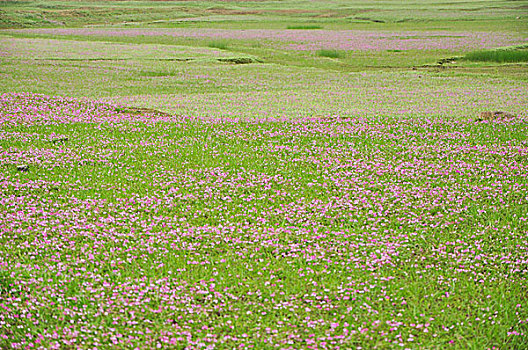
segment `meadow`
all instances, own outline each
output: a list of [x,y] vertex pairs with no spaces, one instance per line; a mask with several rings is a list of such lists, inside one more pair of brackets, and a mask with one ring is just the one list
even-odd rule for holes
[[[528,67],[526,56],[528,40],[528,1],[376,2],[350,1],[68,1],[0,1],[0,181],[0,348],[27,349],[246,349],[524,349],[528,343]],[[509,111],[511,118],[476,121],[481,111]]]

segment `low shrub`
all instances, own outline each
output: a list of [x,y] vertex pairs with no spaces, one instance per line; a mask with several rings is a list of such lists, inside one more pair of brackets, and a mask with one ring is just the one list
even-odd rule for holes
[[225,41],[211,41],[213,42],[209,42],[208,46],[212,48],[222,49],[223,50],[227,50],[229,47],[228,43]]
[[316,54],[321,57],[336,58],[343,58],[344,56],[345,55],[341,52],[337,50],[333,49],[320,49],[322,50],[318,50]]

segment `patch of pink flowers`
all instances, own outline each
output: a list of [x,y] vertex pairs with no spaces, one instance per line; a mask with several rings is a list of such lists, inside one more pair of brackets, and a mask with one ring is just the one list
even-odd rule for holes
[[491,48],[526,43],[528,39],[520,35],[508,33],[482,32],[420,31],[401,31],[395,32],[387,31],[347,30],[291,30],[257,29],[238,30],[228,29],[109,29],[83,28],[50,28],[17,30],[17,32],[63,36],[126,37],[156,37],[214,39],[243,40],[258,41],[264,45],[268,43],[272,46],[281,45],[284,49],[307,51],[314,51],[320,49],[333,49],[347,51],[373,51],[398,50],[456,50],[461,51]]
[[[119,112],[120,107],[98,102],[29,94],[5,94],[0,97],[0,347],[17,349],[106,348],[179,348],[194,349],[235,348],[326,349],[423,347],[432,344],[463,347],[469,330],[482,330],[477,345],[521,347],[526,341],[528,313],[525,300],[528,257],[527,220],[528,166],[527,122],[525,118],[480,123],[439,117],[371,117],[355,116],[246,120],[232,118],[202,119]],[[21,163],[30,165],[26,171],[16,169]]]

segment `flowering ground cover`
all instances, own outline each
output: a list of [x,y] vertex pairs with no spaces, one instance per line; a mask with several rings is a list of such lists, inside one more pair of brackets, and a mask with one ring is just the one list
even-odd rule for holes
[[26,93],[0,96],[0,235],[0,346],[18,348],[253,348],[521,348],[528,340],[527,279],[528,247],[528,127],[526,115],[505,121],[482,122],[439,116],[330,116],[292,119],[266,118],[257,120],[171,116],[153,111],[138,114],[109,103]]
[[205,58],[228,57],[233,54],[226,51],[212,48],[198,48],[185,46],[165,45],[139,45],[112,43],[107,42],[73,41],[65,42],[60,40],[46,39],[24,39],[0,37],[0,55],[6,57],[18,58],[22,57],[34,59],[89,60],[123,60],[127,59],[146,60],[159,60]]
[[[528,37],[526,1],[485,0],[476,2],[398,1],[170,1],[52,0],[0,1],[0,73],[0,348],[32,349],[524,349],[528,343],[528,86],[526,61],[516,60],[507,63],[461,60],[479,50],[508,46],[508,53],[522,54]],[[482,111],[506,111],[505,119],[475,121]]]
[[120,37],[159,37],[223,39],[250,40],[275,48],[300,51],[316,51],[317,49],[328,48],[346,51],[374,51],[397,50],[430,50],[439,49],[448,50],[461,49],[466,50],[488,48],[511,45],[526,42],[526,38],[518,34],[508,33],[437,31],[405,31],[391,32],[387,31],[345,30],[287,30],[257,29],[232,29],[184,28],[164,29],[154,28],[150,29],[140,28],[129,29],[125,28],[112,29],[104,28],[45,28],[41,29],[24,29],[12,31],[16,33],[47,34],[57,36],[84,36],[105,38]]
[[[143,55],[136,54],[131,57],[150,58],[154,52],[165,51],[160,57],[166,57],[172,50],[168,46],[195,48],[196,52],[208,46],[216,48],[226,55],[248,55],[256,57],[266,63],[292,66],[320,68],[343,71],[353,71],[376,68],[405,68],[435,65],[439,59],[462,56],[474,50],[527,44],[526,31],[518,31],[432,30],[409,30],[398,28],[391,30],[380,30],[318,29],[314,30],[294,29],[274,29],[192,28],[100,28],[49,28],[10,30],[3,31],[4,35],[15,38],[28,40],[48,39],[61,44],[65,49],[70,48],[76,51],[85,46],[88,52],[95,48],[97,53],[102,53],[103,44],[94,45],[98,41],[107,45],[107,55],[112,57],[112,49],[125,48],[130,45],[127,51],[134,50],[133,46],[144,45]],[[5,49],[0,51],[0,55],[9,56],[19,54]],[[334,59],[329,59],[320,54],[325,51],[334,53]],[[125,52],[120,55],[118,50],[117,56],[126,57]],[[116,47],[111,47],[112,42],[116,43]],[[71,56],[68,52],[64,58]]]
[[[526,117],[528,102],[528,86],[522,66],[510,65],[472,71],[470,67],[444,69],[420,67],[416,69],[373,69],[350,72],[343,72],[313,67],[286,66],[267,62],[240,65],[218,62],[222,58],[252,57],[239,52],[205,47],[194,47],[139,43],[129,43],[5,37],[0,39],[0,50],[6,53],[0,57],[0,77],[3,81],[0,92],[33,92],[74,97],[90,97],[114,103],[153,108],[176,114],[205,118],[292,118],[335,115],[377,116],[429,116],[470,120],[484,110],[505,110]],[[366,51],[365,60],[373,61],[372,53]]]

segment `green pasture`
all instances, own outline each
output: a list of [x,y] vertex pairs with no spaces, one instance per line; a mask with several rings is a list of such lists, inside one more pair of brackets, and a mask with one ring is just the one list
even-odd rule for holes
[[0,5],[1,11],[0,24],[6,28],[18,27],[104,25],[168,26],[173,25],[224,26],[246,28],[252,27],[259,28],[265,27],[283,28],[301,26],[316,26],[336,28],[348,28],[352,26],[366,26],[370,28],[391,28],[400,29],[419,27],[424,29],[434,27],[469,29],[481,28],[507,30],[526,30],[526,1],[460,1],[440,2],[429,0],[423,1],[337,1],[170,1],[63,1],[1,0]]

